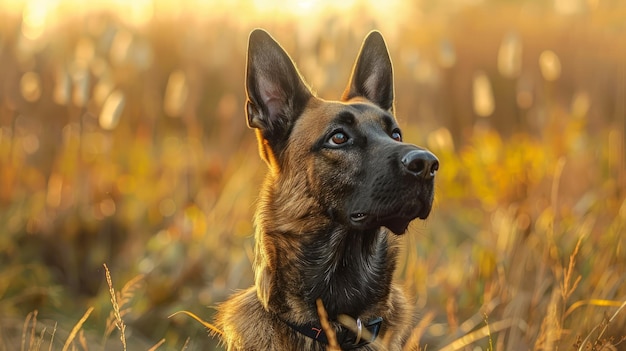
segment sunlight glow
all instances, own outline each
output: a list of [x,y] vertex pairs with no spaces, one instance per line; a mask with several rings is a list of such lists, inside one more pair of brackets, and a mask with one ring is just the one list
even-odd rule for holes
[[546,81],[554,81],[558,79],[561,73],[561,66],[560,59],[554,51],[550,50],[545,50],[540,54],[539,59],[539,64],[541,72],[543,76]]
[[171,117],[179,117],[181,114],[187,100],[188,92],[188,87],[186,75],[182,70],[177,70],[170,74],[167,85],[164,98],[164,106],[163,106],[165,113]]
[[495,105],[492,86],[489,78],[486,73],[482,71],[477,71],[474,76],[472,88],[474,112],[481,117],[488,117],[495,111]]
[[121,114],[123,109],[125,105],[125,98],[124,94],[120,90],[116,90],[107,98],[102,109],[99,119],[99,123],[101,127],[106,130],[112,130],[118,125]]
[[218,17],[235,16],[237,20],[243,23],[256,21],[260,19],[270,19],[278,23],[295,19],[304,19],[314,22],[317,17],[335,14],[358,14],[364,11],[382,16],[391,16],[397,18],[403,15],[408,2],[400,0],[377,1],[373,0],[346,0],[342,1],[326,0],[298,0],[294,1],[282,0],[236,0],[227,2],[215,0],[136,0],[132,1],[120,0],[101,0],[95,1],[73,0],[0,0],[0,8],[4,13],[23,16],[22,35],[31,40],[37,39],[47,30],[65,18],[84,14],[88,12],[103,11],[114,13],[127,24],[140,27],[145,25],[155,18],[165,19],[177,17],[184,14],[199,20]]
[[41,95],[41,80],[39,76],[36,72],[26,72],[22,77],[20,81],[20,86],[22,95],[26,101],[33,102],[37,101]]
[[38,0],[34,0],[26,3],[22,13],[23,20],[22,25],[22,33],[25,38],[32,40],[38,39],[44,32],[46,24],[46,18],[50,10],[50,6],[54,6],[54,1]]

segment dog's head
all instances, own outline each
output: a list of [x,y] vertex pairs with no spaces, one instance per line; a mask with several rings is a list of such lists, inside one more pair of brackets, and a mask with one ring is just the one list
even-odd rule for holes
[[272,37],[263,30],[254,30],[249,39],[246,85],[248,99],[246,105],[248,125],[257,130],[260,154],[276,177],[302,178],[307,187],[300,196],[313,196],[333,221],[353,229],[364,230],[385,226],[398,235],[403,233],[412,219],[428,217],[432,205],[434,176],[439,166],[437,158],[425,149],[403,142],[402,133],[394,117],[394,94],[392,64],[382,34],[373,30],[365,40],[356,61],[347,87],[340,101],[326,101],[314,96],[288,55]]

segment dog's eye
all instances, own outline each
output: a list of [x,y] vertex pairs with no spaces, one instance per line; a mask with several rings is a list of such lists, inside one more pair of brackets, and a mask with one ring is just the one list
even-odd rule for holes
[[393,139],[400,142],[402,141],[402,136],[399,130],[395,129],[391,134],[392,139]]
[[335,133],[327,140],[330,145],[337,146],[341,145],[345,143],[349,140],[349,138],[344,132],[340,131]]

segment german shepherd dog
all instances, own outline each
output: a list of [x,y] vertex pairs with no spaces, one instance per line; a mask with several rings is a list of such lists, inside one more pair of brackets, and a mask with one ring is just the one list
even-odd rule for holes
[[[400,350],[406,342],[413,323],[411,308],[399,285],[393,282],[400,238],[413,219],[425,219],[430,214],[434,192],[434,176],[439,167],[438,159],[425,149],[403,142],[402,133],[394,117],[394,93],[392,65],[384,39],[379,32],[373,31],[366,37],[354,66],[349,83],[340,101],[326,101],[315,96],[304,81],[289,56],[267,32],[257,29],[250,34],[247,61],[246,86],[247,97],[246,110],[248,127],[256,129],[260,154],[270,169],[262,188],[256,215],[255,286],[236,294],[218,307],[217,326],[223,333],[222,340],[228,350],[325,350],[329,343],[336,349],[381,350]],[[320,317],[319,302],[325,312],[324,321]]]

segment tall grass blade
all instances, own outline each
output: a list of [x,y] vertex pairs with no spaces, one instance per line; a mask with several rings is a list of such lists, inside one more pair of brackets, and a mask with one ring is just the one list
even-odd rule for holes
[[30,324],[30,320],[31,320],[33,316],[33,312],[32,312],[28,314],[25,320],[22,331],[21,350],[21,351],[25,351],[26,343],[26,337],[28,325]]
[[490,337],[491,333],[499,332],[503,330],[508,329],[514,326],[521,326],[520,321],[513,319],[506,319],[494,323],[489,325],[486,325],[477,330],[467,334],[458,339],[454,341],[448,345],[440,349],[440,351],[455,351],[460,350],[472,344],[473,343],[486,337]]
[[68,351],[73,341],[78,333],[81,329],[84,323],[88,318],[93,311],[95,307],[89,307],[89,308],[82,317],[73,328],[64,345],[62,349],[62,351]]
[[217,335],[221,335],[224,333],[212,324],[207,322],[203,320],[199,317],[191,312],[187,311],[178,311],[167,317],[171,318],[181,313],[185,314],[194,319],[208,329],[208,330]]
[[341,351],[341,348],[339,346],[334,328],[332,326],[329,321],[327,312],[320,297],[316,301],[317,308],[317,312],[319,317],[322,328],[326,334],[328,341],[328,346],[327,350],[332,351]]
[[157,350],[160,346],[164,344],[166,340],[164,338],[162,339],[149,349],[147,350],[149,351],[153,351]]
[[125,332],[126,326],[123,321],[120,313],[120,309],[115,291],[113,287],[112,281],[111,277],[110,272],[106,264],[103,264],[105,272],[107,283],[109,287],[109,291],[111,296],[111,302],[113,306],[116,321],[116,325],[120,333],[120,340],[123,346],[123,350],[126,351],[127,348],[126,343],[126,339]]
[[56,333],[57,327],[57,322],[55,322],[54,327],[52,332],[49,346],[48,351],[52,351],[52,349]]

